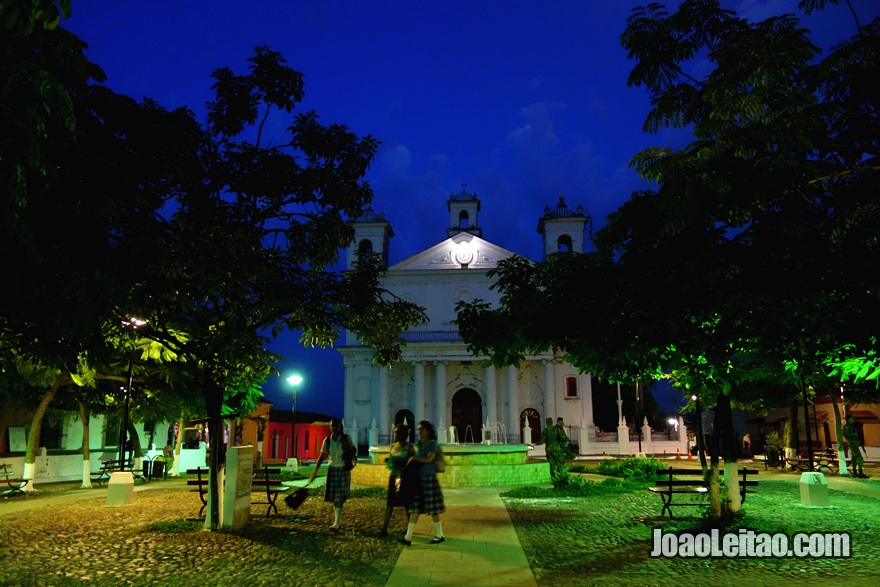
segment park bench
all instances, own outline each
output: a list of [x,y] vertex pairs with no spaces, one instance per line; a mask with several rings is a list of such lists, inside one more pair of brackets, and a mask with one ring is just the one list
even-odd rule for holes
[[202,504],[198,516],[201,518],[204,514],[207,503],[207,499],[209,479],[208,474],[210,469],[204,468],[193,468],[186,471],[188,475],[196,475],[196,478],[191,478],[187,479],[187,485],[196,487],[194,489],[190,489],[191,492],[198,492]]
[[[703,496],[707,494],[709,490],[703,475],[702,469],[677,469],[671,467],[656,471],[656,486],[650,487],[649,491],[660,495],[663,502],[661,517],[666,513],[672,518],[672,506],[699,506],[708,505],[703,501],[683,501],[673,502],[674,496],[679,495],[696,495]],[[744,503],[747,494],[756,492],[753,488],[758,485],[758,480],[748,478],[758,474],[758,470],[744,467],[736,472],[739,479],[741,499]]]
[[[825,472],[831,474],[837,474],[838,470],[838,462],[836,457],[823,454],[817,454],[812,460],[814,470],[820,472]],[[810,459],[802,457],[792,457],[785,459],[788,470],[792,472],[805,472],[810,471]]]
[[4,477],[5,483],[8,485],[9,489],[3,492],[7,498],[24,493],[23,488],[27,483],[27,481],[16,476],[13,471],[12,465],[8,464],[0,464],[0,476]]
[[128,470],[131,468],[131,461],[129,460],[122,465],[120,460],[102,460],[99,471],[93,472],[90,473],[92,482],[97,483],[99,486],[108,481],[113,473]]
[[258,491],[265,492],[266,500],[252,501],[251,505],[267,505],[266,517],[273,511],[278,514],[276,502],[279,494],[287,491],[291,488],[282,484],[280,477],[281,473],[281,468],[253,468],[252,491]]

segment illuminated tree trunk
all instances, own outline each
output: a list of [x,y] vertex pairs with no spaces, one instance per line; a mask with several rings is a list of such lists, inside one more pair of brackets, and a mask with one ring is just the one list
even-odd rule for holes
[[[713,429],[711,444],[713,448],[709,476],[710,503],[712,510],[712,518],[718,518],[725,514],[738,514],[742,508],[739,485],[739,480],[736,474],[737,462],[737,448],[733,428],[732,413],[730,397],[723,393],[719,393],[715,409],[715,423]],[[719,456],[724,458],[724,494],[722,499],[719,470],[720,460]]]
[[41,428],[42,421],[49,405],[54,398],[61,385],[60,381],[56,379],[52,386],[47,389],[36,410],[32,419],[26,452],[26,457],[24,466],[23,477],[28,483],[21,489],[26,492],[30,492],[35,491],[34,484],[36,455],[39,449]]
[[78,397],[77,401],[83,429],[82,452],[83,464],[82,488],[92,488],[91,479],[90,450],[90,414],[88,409],[84,403]]
[[838,404],[837,398],[832,395],[832,403],[835,419],[836,436],[838,448],[839,475],[844,476],[848,476],[848,471],[846,459],[846,455],[844,450],[842,422],[842,418]]
[[789,411],[789,418],[785,426],[786,458],[795,458],[798,456],[799,448],[798,425],[798,403],[794,401],[790,404]]
[[176,477],[179,476],[179,469],[184,431],[185,420],[182,413],[178,423],[175,444],[175,457],[173,467],[173,472],[172,476]]

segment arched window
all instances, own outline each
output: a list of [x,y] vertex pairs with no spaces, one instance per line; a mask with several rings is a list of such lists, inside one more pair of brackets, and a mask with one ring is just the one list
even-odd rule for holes
[[458,228],[465,229],[469,228],[469,216],[467,211],[461,211],[459,215],[459,224]]
[[563,235],[558,238],[557,244],[557,252],[569,252],[573,251],[573,245],[571,237],[568,235]]
[[363,239],[358,245],[358,257],[363,258],[367,256],[373,252],[373,247],[372,242],[368,239]]
[[565,398],[578,398],[578,384],[577,377],[573,376],[565,377]]

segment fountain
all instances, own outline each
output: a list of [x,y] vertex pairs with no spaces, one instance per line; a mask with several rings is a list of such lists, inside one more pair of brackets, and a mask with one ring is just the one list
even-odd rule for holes
[[468,433],[470,433],[470,439],[471,437],[470,443],[474,442],[473,436],[473,432],[469,423],[466,427],[464,438],[464,442],[467,443],[468,441],[467,442]]
[[507,439],[506,426],[500,422],[496,422],[494,427],[492,429],[492,444],[507,444]]
[[[545,461],[529,461],[529,446],[525,444],[485,444],[479,443],[441,444],[446,462],[446,471],[437,475],[442,487],[466,487],[520,485],[535,485],[550,482],[549,464]],[[351,471],[351,479],[354,484],[383,487],[387,485],[389,472],[386,466],[386,461],[390,453],[390,446],[370,446],[369,451],[371,460],[369,464],[363,463]],[[499,433],[504,429],[498,426]]]

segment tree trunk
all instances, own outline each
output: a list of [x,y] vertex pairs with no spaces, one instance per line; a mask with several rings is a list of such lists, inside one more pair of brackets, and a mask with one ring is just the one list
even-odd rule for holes
[[704,433],[702,425],[702,416],[701,401],[699,395],[697,395],[695,400],[696,414],[697,440],[696,445],[699,458],[704,477],[707,477],[708,469],[705,453],[705,444]]
[[725,513],[732,514],[738,514],[742,508],[738,476],[735,473],[737,467],[738,449],[733,424],[731,401],[729,395],[720,394],[716,414],[721,416],[722,430],[721,438],[722,448],[722,456],[724,460],[725,497],[724,506]]
[[793,400],[789,407],[789,418],[785,426],[785,433],[786,449],[785,458],[795,458],[798,456],[799,448],[798,421],[798,402]]
[[179,468],[183,438],[185,421],[182,413],[178,423],[175,444],[175,457],[173,467],[173,472],[172,476],[176,477],[179,476]]
[[140,441],[139,435],[136,429],[132,418],[129,416],[127,421],[128,427],[128,435],[132,444],[132,471],[140,470],[142,465],[143,455],[142,447]]
[[34,414],[31,425],[27,446],[23,475],[23,479],[27,480],[26,485],[21,489],[26,492],[30,492],[35,491],[34,485],[36,456],[39,449],[41,428],[42,421],[49,405],[54,398],[61,385],[61,379],[56,379],[52,386],[47,389]]
[[839,475],[844,476],[848,476],[848,471],[845,452],[844,450],[842,422],[842,418],[836,397],[832,394],[832,404],[835,420],[835,425],[836,431],[838,459],[839,465]]
[[209,421],[210,454],[209,465],[209,511],[206,517],[205,527],[213,531],[221,529],[220,516],[221,489],[223,481],[223,465],[225,461],[225,448],[223,444],[223,430],[224,422],[222,417],[223,389],[209,378],[204,384],[202,389],[205,398]]
[[722,426],[718,407],[716,404],[714,424],[710,440],[710,465],[706,481],[709,489],[710,509],[712,519],[719,519],[722,515],[722,509],[720,485],[719,462],[719,456],[721,448],[721,430]]
[[78,407],[83,429],[82,453],[83,461],[83,467],[82,488],[92,488],[91,479],[90,450],[90,414],[88,409],[81,399],[77,398]]
[[806,439],[806,449],[809,468],[810,472],[815,470],[813,460],[814,456],[812,444],[812,437],[810,431],[808,405],[808,400],[806,390],[806,386],[803,375],[801,374],[799,381],[803,405]]
[[[733,428],[731,404],[730,397],[719,392],[715,410],[715,418],[711,440],[712,453],[711,458],[711,467],[707,481],[710,493],[711,514],[713,518],[719,518],[725,514],[736,514],[740,512],[742,507],[739,489],[739,481],[736,473],[737,461],[737,448]],[[722,491],[719,472],[720,458],[724,458],[724,499],[722,500]]]

